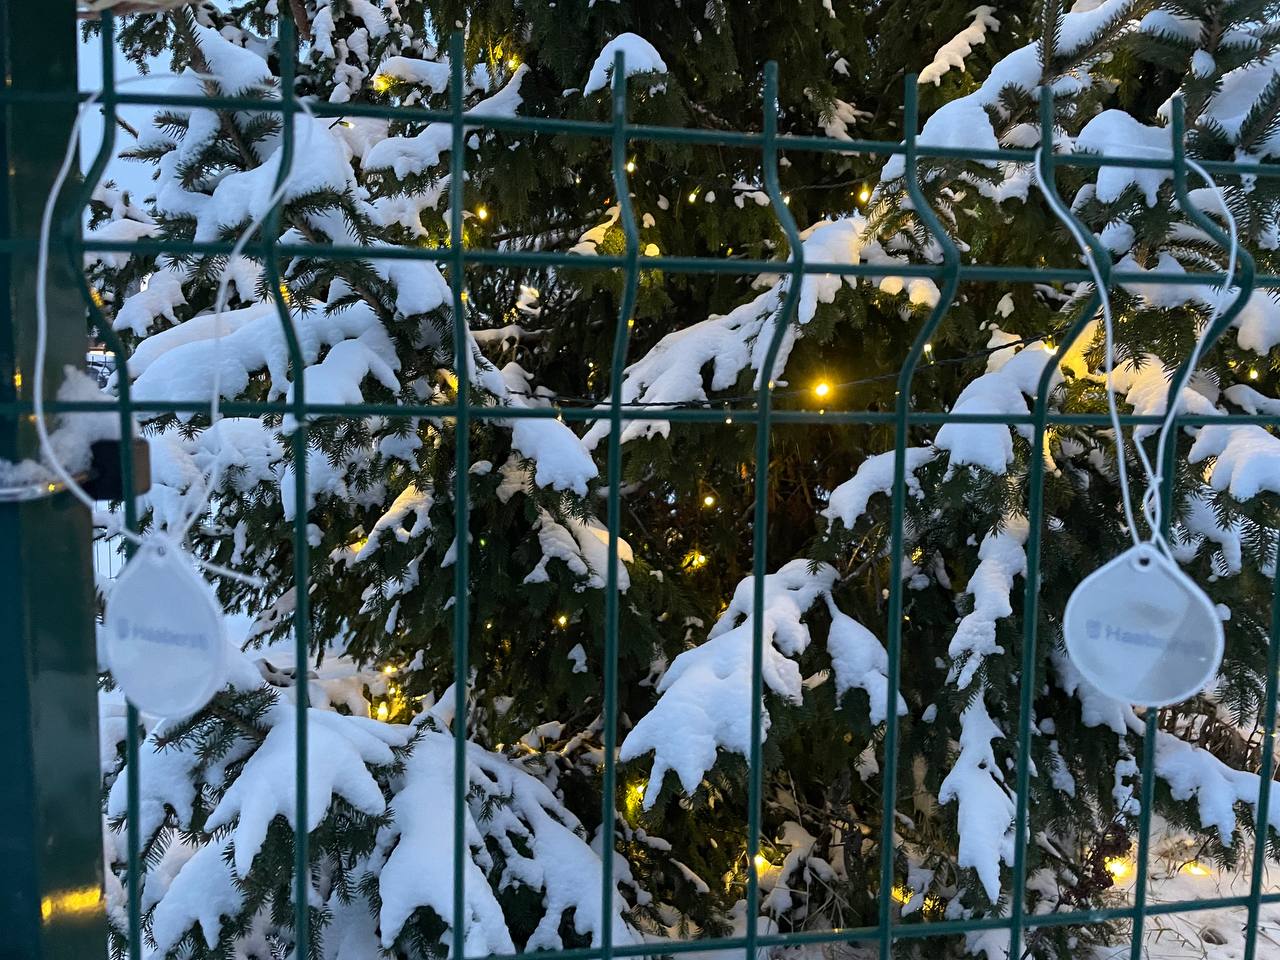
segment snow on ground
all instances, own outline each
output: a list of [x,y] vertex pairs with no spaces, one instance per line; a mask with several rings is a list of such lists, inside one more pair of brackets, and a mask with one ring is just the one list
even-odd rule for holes
[[[1143,960],[1236,960],[1243,957],[1248,910],[1244,907],[1147,916],[1144,931]],[[1153,837],[1153,856],[1150,867],[1151,884],[1147,899],[1150,905],[1249,895],[1251,872],[1247,861],[1236,870],[1220,870],[1211,862],[1194,859],[1195,848],[1180,839]],[[1259,912],[1256,960],[1280,960],[1280,904],[1264,904]],[[1120,960],[1129,956],[1128,941],[1094,951],[1088,960]],[[1127,861],[1122,868],[1127,871],[1118,886],[1121,893],[1116,899],[1116,906],[1131,904],[1135,876]],[[1280,891],[1280,870],[1272,864],[1264,875],[1262,889],[1265,894]],[[1250,860],[1250,849],[1241,860]]]

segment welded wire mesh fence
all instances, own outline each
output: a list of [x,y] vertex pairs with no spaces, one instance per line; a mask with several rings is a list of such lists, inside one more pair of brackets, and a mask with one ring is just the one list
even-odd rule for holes
[[[956,414],[912,408],[912,382],[928,342],[945,319],[961,283],[1089,282],[1087,270],[962,264],[961,253],[923,197],[918,166],[922,157],[1039,165],[1040,177],[1052,189],[1059,166],[1170,169],[1182,209],[1218,242],[1227,239],[1189,200],[1181,112],[1173,113],[1172,157],[1120,157],[945,148],[918,144],[914,77],[905,82],[905,142],[849,141],[778,134],[777,65],[765,68],[760,133],[635,125],[628,121],[627,72],[619,51],[612,75],[611,122],[479,115],[463,111],[464,55],[461,36],[452,38],[449,110],[312,102],[307,108],[317,117],[361,116],[451,124],[449,243],[441,247],[303,246],[280,241],[278,206],[245,254],[262,262],[294,370],[292,397],[279,402],[223,402],[224,414],[291,414],[297,425],[290,436],[296,503],[307,503],[308,418],[452,418],[456,432],[453,648],[456,690],[467,689],[470,630],[468,504],[471,424],[524,417],[562,417],[568,421],[609,420],[606,484],[608,545],[604,649],[602,823],[612,824],[616,817],[621,427],[634,420],[749,424],[755,429],[751,737],[746,856],[750,864],[761,846],[763,621],[771,428],[776,424],[891,425],[896,439],[885,632],[890,691],[899,685],[902,644],[906,447],[912,427],[958,422],[1030,427],[1032,451],[1043,449],[1047,429],[1062,423],[1107,428],[1106,414],[1063,413],[1049,408],[1052,366],[1047,364],[1029,415]],[[763,376],[753,401],[670,407],[623,403],[621,388],[641,272],[789,275],[781,315],[760,370],[772,370],[806,275],[878,276],[884,265],[809,263],[779,183],[779,155],[782,150],[904,156],[908,194],[941,253],[937,262],[893,267],[894,275],[932,278],[942,291],[899,368],[894,410],[773,410],[772,384]],[[467,338],[466,272],[472,266],[621,271],[624,282],[615,335],[607,408],[517,407],[472,404],[468,364],[457,363],[455,401],[445,405],[312,403],[306,395],[303,354],[282,288],[279,264],[291,256],[433,260],[449,271],[455,356],[465,355]],[[1132,957],[1139,957],[1148,916],[1234,907],[1248,911],[1246,959],[1256,956],[1259,908],[1280,898],[1262,891],[1266,843],[1256,840],[1249,895],[1153,904],[1147,898],[1158,710],[1147,711],[1141,769],[1141,803],[1132,904],[1113,908],[1028,915],[1026,911],[1029,780],[1034,684],[1022,682],[1018,702],[1015,855],[1005,916],[895,923],[892,898],[881,895],[877,924],[857,929],[766,934],[749,922],[742,936],[653,945],[614,944],[611,923],[601,922],[599,945],[548,954],[568,960],[681,953],[721,948],[749,957],[772,945],[877,944],[881,958],[890,957],[895,940],[941,937],[988,929],[1008,930],[1011,956],[1021,956],[1029,930],[1051,926],[1130,921]],[[463,237],[464,140],[472,128],[608,140],[625,249],[589,258],[559,252],[467,248]],[[637,222],[628,194],[628,147],[639,140],[758,150],[765,189],[791,252],[787,262],[641,255]],[[275,112],[283,117],[281,177],[295,148],[292,116],[301,108],[295,98],[203,97],[121,93],[114,80],[113,19],[102,16],[104,137],[66,221],[60,243],[79,277],[84,254],[227,255],[230,242],[86,241],[80,227],[94,189],[115,152],[116,111],[123,105]],[[1253,289],[1280,287],[1280,276],[1256,276],[1246,254],[1234,278],[1208,274],[1138,273],[1109,268],[1110,256],[1098,250],[1107,284],[1234,285],[1240,292],[1207,334],[1212,341],[1226,330]],[[1031,456],[1022,677],[1035,676],[1039,569],[1044,512],[1044,459]],[[127,901],[132,957],[145,953],[140,898],[138,716],[130,707],[127,760],[128,832]],[[888,710],[882,739],[883,827],[879,851],[881,892],[894,886],[899,719]],[[306,511],[298,510],[293,533],[296,602],[293,630],[297,664],[306,662],[313,642],[306,584],[310,565]],[[465,851],[467,704],[459,696],[454,724],[453,850]],[[209,413],[208,403],[132,400],[128,376],[120,376],[114,409],[126,438],[138,413]],[[297,671],[296,824],[307,823],[307,671]],[[295,929],[298,942],[308,942],[308,836],[300,830],[294,846]],[[452,929],[454,957],[462,957],[465,928],[464,854],[454,853]],[[1263,744],[1270,744],[1276,721],[1277,643],[1267,653]],[[1273,769],[1271,752],[1263,749],[1255,837],[1265,838]],[[293,89],[295,45],[289,20],[280,18],[280,90]],[[127,352],[84,282],[84,302],[99,336],[121,357]],[[615,844],[602,843],[601,917],[612,915]],[[1212,175],[1275,177],[1280,166],[1205,162]],[[1100,304],[1096,290],[1058,347],[1064,351],[1080,335]],[[1041,111],[1042,143],[1053,143],[1052,95],[1045,89]],[[761,895],[755,871],[747,871],[747,917],[758,916]],[[51,415],[103,409],[102,403],[49,401]],[[1173,471],[1162,486],[1165,524],[1172,518]],[[1223,421],[1221,416],[1180,414],[1177,427]],[[131,489],[133,466],[129,444],[122,443],[124,489]],[[1232,416],[1234,422],[1276,426],[1280,415]],[[139,519],[134,501],[125,499],[125,524],[136,531]],[[1157,424],[1161,417],[1126,415],[1124,425]],[[1273,602],[1271,637],[1277,637],[1280,606]]]

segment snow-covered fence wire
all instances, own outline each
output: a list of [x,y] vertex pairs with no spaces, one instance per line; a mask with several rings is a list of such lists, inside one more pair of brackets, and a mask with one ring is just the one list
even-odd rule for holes
[[[1170,171],[1186,211],[1198,210],[1189,198],[1180,111],[1175,104],[1171,157],[1054,153],[1013,149],[956,147],[943,129],[926,143],[918,139],[915,78],[906,79],[905,143],[784,136],[777,132],[777,66],[765,71],[761,133],[634,125],[627,120],[628,49],[618,48],[593,82],[612,84],[612,123],[465,112],[462,37],[455,36],[449,62],[451,107],[446,111],[349,103],[311,103],[307,109],[318,118],[357,116],[429,122],[441,148],[449,144],[451,241],[447,246],[378,248],[378,261],[431,261],[449,270],[455,357],[469,352],[465,274],[469,265],[621,271],[625,286],[616,327],[608,409],[470,404],[471,365],[458,362],[455,401],[444,405],[342,403],[308,396],[316,381],[297,375],[290,395],[280,400],[223,402],[223,413],[244,416],[281,415],[289,426],[294,504],[308,502],[308,423],[318,417],[456,418],[454,598],[454,690],[468,684],[470,538],[468,534],[469,426],[474,420],[608,422],[602,822],[613,823],[616,789],[621,447],[626,426],[668,422],[753,424],[756,434],[750,685],[752,709],[745,744],[750,777],[746,856],[751,864],[761,850],[761,787],[766,603],[770,577],[766,564],[767,484],[773,424],[879,424],[892,428],[896,442],[881,489],[891,491],[892,513],[883,722],[883,833],[880,845],[880,890],[894,888],[897,779],[898,715],[887,707],[899,685],[902,651],[904,527],[910,468],[909,430],[918,425],[996,425],[1029,429],[1034,450],[1043,450],[1048,429],[1061,424],[1107,428],[1107,415],[1060,413],[1048,407],[1055,365],[1046,365],[1033,384],[1034,406],[1027,414],[912,409],[911,383],[933,335],[945,318],[960,283],[1089,281],[1087,270],[967,264],[924,198],[917,164],[921,157],[1026,165],[1038,161],[1042,180],[1052,186],[1059,166]],[[898,374],[894,410],[773,410],[773,382],[763,373],[753,399],[731,405],[638,403],[624,396],[627,344],[641,271],[783,274],[781,316],[790,321],[803,306],[810,277],[882,277],[885,264],[812,262],[778,183],[779,152],[784,150],[900,156],[907,191],[941,251],[937,263],[893,264],[894,276],[935,282],[940,291]],[[792,945],[875,944],[887,960],[895,940],[987,933],[1002,936],[1009,955],[1020,956],[1029,931],[1049,926],[1131,921],[1134,956],[1140,950],[1144,919],[1152,914],[1244,907],[1254,928],[1261,905],[1280,901],[1261,889],[1266,842],[1256,842],[1251,890],[1246,896],[1157,904],[1147,902],[1146,882],[1159,732],[1157,710],[1147,711],[1141,768],[1142,802],[1136,861],[1138,876],[1132,906],[1028,915],[1026,861],[1033,683],[1023,681],[1019,695],[1018,756],[1014,783],[1013,888],[1002,917],[895,920],[892,897],[881,896],[877,924],[863,928],[781,934],[748,922],[740,935],[655,945],[623,941],[613,922],[598,922],[594,946],[545,953],[567,960],[730,951],[750,958],[763,948]],[[467,135],[476,127],[608,140],[625,250],[586,258],[569,253],[466,248],[462,238]],[[628,195],[628,144],[640,140],[759,150],[766,196],[791,247],[788,262],[641,255],[636,219]],[[67,223],[77,226],[113,152],[117,108],[125,104],[279,113],[284,118],[282,154],[288,159],[295,145],[296,100],[121,93],[114,87],[113,20],[102,16],[104,140]],[[451,839],[429,848],[452,854],[450,907],[454,957],[475,956],[467,858],[467,698],[457,697],[453,710],[451,801],[435,798],[440,810],[452,811]],[[295,371],[307,369],[303,346],[282,287],[278,264],[288,257],[369,260],[368,246],[310,246],[280,238],[277,208],[250,252],[261,258],[289,361]],[[1023,676],[1035,676],[1038,590],[1046,460],[1031,457],[1025,551]],[[1107,269],[1107,283],[1186,286],[1233,283],[1239,294],[1207,334],[1213,340],[1227,329],[1254,290],[1280,288],[1280,276],[1256,276],[1246,255],[1236,276]],[[143,957],[137,713],[130,707],[127,771],[129,949],[133,958]],[[50,413],[114,410],[127,437],[135,413],[208,414],[209,404],[157,395],[135,398],[124,375],[115,402],[61,400],[45,404]],[[74,227],[66,232],[66,250],[77,266],[86,254],[228,255],[229,241],[84,240]],[[305,509],[294,510],[294,635],[296,663],[306,663],[312,637],[307,590],[309,539]],[[293,824],[308,824],[308,689],[305,670],[298,670],[293,726]],[[294,845],[294,925],[297,941],[309,941],[309,834],[299,830]],[[613,843],[600,844],[599,917],[613,917],[617,895]],[[1256,837],[1266,838],[1274,760],[1264,749],[1258,783]],[[1278,643],[1268,650],[1264,744],[1275,732]],[[84,303],[103,339],[123,358],[127,351],[84,282]],[[761,371],[773,370],[790,326],[784,321],[759,342]],[[1213,175],[1276,177],[1280,168],[1261,164],[1204,163]],[[291,90],[294,72],[290,20],[281,17],[281,89]],[[747,872],[747,917],[758,917],[762,890],[756,870]],[[1231,426],[1280,426],[1280,413],[1232,415]],[[1222,414],[1182,413],[1177,425],[1224,427]],[[1086,308],[1057,348],[1069,350],[1095,312]],[[1051,90],[1043,88],[1043,142],[1052,142]],[[131,447],[121,443],[124,489],[132,489]],[[1163,486],[1165,524],[1172,522],[1173,475]],[[1128,426],[1159,425],[1160,414],[1123,416]],[[125,498],[125,524],[138,529],[137,505]],[[1192,213],[1208,235],[1226,243],[1215,224]]]

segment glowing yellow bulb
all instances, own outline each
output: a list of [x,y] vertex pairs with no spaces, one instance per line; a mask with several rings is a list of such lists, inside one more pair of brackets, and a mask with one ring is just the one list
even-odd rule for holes
[[1056,347],[1052,339],[1046,338],[1042,344],[1043,348],[1046,352],[1051,354],[1055,352]]
[[389,664],[384,667],[382,672],[387,675],[393,675],[397,672],[397,668],[393,665]]
[[519,67],[520,63],[519,59],[513,56],[507,60],[507,65],[510,70],[514,71]]
[[388,704],[384,701],[378,705],[376,713],[377,719],[380,721],[387,721],[389,714],[389,709]]
[[636,166],[634,160],[629,160],[625,165],[626,172],[631,173],[635,172]]
[[372,83],[373,89],[378,93],[385,93],[394,85],[394,78],[384,74],[378,74],[373,77]]
[[831,394],[832,388],[830,384],[824,380],[815,385],[814,390],[815,395],[820,398],[826,398]]
[[863,186],[858,195],[858,199],[860,203],[865,204],[868,202],[871,197],[871,191],[867,186]]
[[1255,369],[1250,369],[1249,374],[1249,380],[1257,380],[1259,377],[1259,372]]
[[689,193],[688,197],[688,201],[692,203],[696,201],[697,197],[697,191],[695,190]]
[[707,494],[703,499],[703,505],[708,508],[713,507],[716,502],[716,498],[712,494]]
[[933,346],[931,342],[927,342],[924,346],[923,349],[926,354],[931,354],[933,350]]
[[891,897],[896,902],[904,905],[910,902],[913,897],[914,893],[912,889],[904,885],[899,884],[894,886],[891,891]]
[[566,627],[569,621],[567,615],[561,614],[556,619],[556,623],[562,628]]
[[480,206],[476,211],[477,217],[481,220],[487,220],[489,213],[486,206]]
[[789,205],[791,201],[790,195],[786,195],[785,197],[784,195],[783,201],[785,205]]
[[754,863],[755,869],[758,874],[763,873],[771,869],[772,865],[766,857],[759,853],[754,856]]
[[1191,861],[1181,867],[1181,872],[1192,876],[1201,877],[1209,876],[1211,872],[1210,868],[1198,861]]
[[685,555],[684,562],[684,566],[696,570],[706,565],[708,561],[707,557],[699,551],[694,550]]
[[96,288],[90,288],[90,294],[93,304],[100,309],[104,304],[104,299],[100,291]]
[[1123,879],[1129,875],[1132,871],[1133,867],[1132,863],[1127,859],[1118,857],[1112,857],[1105,860],[1104,864],[1107,871],[1117,880]]

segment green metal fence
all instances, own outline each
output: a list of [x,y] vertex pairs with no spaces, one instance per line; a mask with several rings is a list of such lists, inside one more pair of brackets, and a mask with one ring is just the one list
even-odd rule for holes
[[[456,364],[457,399],[452,405],[368,404],[349,406],[308,402],[301,375],[288,402],[222,402],[227,415],[291,414],[299,426],[291,435],[297,502],[306,504],[307,416],[456,418],[454,669],[456,690],[466,689],[470,624],[468,524],[469,430],[473,421],[559,416],[571,422],[608,419],[607,480],[608,563],[604,646],[602,819],[615,822],[619,603],[618,567],[622,424],[635,420],[752,424],[755,428],[752,705],[746,856],[751,863],[761,843],[763,600],[766,569],[767,489],[771,427],[775,424],[892,424],[895,438],[889,590],[885,630],[890,698],[899,686],[902,640],[905,461],[908,432],[913,426],[957,422],[1032,426],[1035,451],[1052,425],[1110,426],[1106,414],[1059,413],[1047,407],[1053,364],[1042,374],[1032,413],[1024,416],[957,414],[911,408],[911,385],[926,345],[945,317],[961,283],[1089,282],[1087,270],[962,264],[959,251],[923,198],[918,167],[920,157],[1037,163],[1043,183],[1053,185],[1058,166],[1171,169],[1181,207],[1206,233],[1225,246],[1228,238],[1189,200],[1181,107],[1174,105],[1172,158],[1036,154],[1027,150],[962,150],[918,144],[915,77],[905,80],[905,142],[849,141],[778,134],[777,64],[766,66],[760,133],[645,126],[627,120],[627,81],[621,52],[613,68],[611,122],[478,115],[463,111],[463,39],[453,36],[449,110],[355,104],[308,104],[316,117],[365,116],[451,123],[450,244],[439,249],[330,246],[322,254],[333,259],[414,259],[440,262],[451,279],[455,357],[466,349],[466,271],[469,265],[622,271],[625,279],[615,335],[607,412],[582,407],[518,408],[471,405],[467,364]],[[942,253],[941,263],[895,266],[894,275],[933,278],[942,294],[919,330],[897,377],[895,410],[774,411],[766,376],[750,405],[669,408],[627,404],[621,400],[629,330],[641,270],[742,275],[781,271],[790,277],[781,313],[794,318],[803,275],[882,276],[885,266],[808,263],[779,183],[778,164],[781,150],[905,156],[907,192]],[[1141,956],[1146,917],[1233,907],[1247,909],[1246,960],[1256,956],[1259,909],[1280,896],[1261,892],[1273,764],[1271,749],[1263,749],[1250,893],[1242,896],[1153,904],[1146,899],[1158,710],[1146,712],[1134,898],[1131,906],[1030,915],[1025,910],[1031,727],[1034,684],[1023,680],[1019,697],[1013,885],[1008,916],[895,924],[890,896],[882,896],[875,926],[816,932],[760,933],[749,919],[744,936],[657,945],[615,945],[610,923],[602,923],[599,946],[554,952],[562,960],[677,954],[719,948],[753,955],[774,945],[877,943],[881,959],[891,957],[894,942],[996,929],[1010,931],[1010,956],[1022,956],[1025,933],[1037,927],[1131,921],[1131,958]],[[565,253],[467,249],[461,244],[466,126],[609,140],[625,251],[588,258]],[[759,150],[767,194],[792,251],[788,262],[640,255],[637,223],[628,195],[627,152],[632,141],[658,141]],[[94,325],[118,357],[127,352],[96,304],[80,267],[85,252],[227,255],[232,244],[164,241],[108,242],[83,239],[82,214],[114,151],[115,115],[121,105],[217,108],[276,112],[284,116],[282,178],[295,146],[290,116],[300,109],[295,99],[206,98],[119,92],[114,81],[113,18],[102,15],[104,137],[75,204],[65,218],[61,241]],[[1154,275],[1110,268],[1110,255],[1093,242],[1107,284],[1221,284],[1232,278],[1240,293],[1207,333],[1211,342],[1225,332],[1254,289],[1280,287],[1280,276],[1255,276],[1252,261],[1242,250],[1236,278],[1204,273]],[[1044,459],[1031,457],[1021,677],[1035,676]],[[140,895],[138,719],[131,706],[127,749],[129,934],[133,959],[143,955]],[[279,205],[245,254],[262,259],[295,372],[306,366],[280,285],[279,259],[293,255],[317,256],[317,248],[279,242]],[[880,889],[893,887],[898,716],[888,709],[883,740],[883,824],[880,846]],[[127,438],[134,413],[209,412],[207,403],[133,402],[128,377],[121,376],[117,403],[46,402],[50,414],[113,409]],[[454,727],[454,851],[464,851],[466,702],[460,695]],[[297,823],[306,823],[307,699],[306,670],[297,671]],[[304,830],[296,839],[294,888],[296,939],[308,943],[308,838]],[[1263,744],[1270,746],[1276,724],[1276,686],[1280,644],[1269,644]],[[311,638],[307,589],[298,589],[293,629],[298,664],[308,660]],[[74,101],[76,94],[6,88],[0,98],[6,111],[21,105]],[[464,857],[454,853],[453,956],[462,957]],[[305,510],[293,522],[295,583],[306,583],[309,565]],[[280,18],[281,90],[293,87],[295,42],[289,19]],[[1203,163],[1214,175],[1280,177],[1280,165]],[[614,843],[602,844],[601,915],[612,909]],[[1097,290],[1058,347],[1068,349],[1100,305]],[[1052,96],[1046,88],[1041,101],[1042,143],[1053,143]],[[756,871],[747,871],[747,918],[757,917],[760,895]],[[788,325],[779,323],[761,369],[771,370]],[[131,489],[134,468],[129,443],[121,443],[125,489]],[[1232,422],[1280,426],[1279,415],[1231,416]],[[1172,518],[1173,470],[1162,488],[1164,524]],[[1180,414],[1175,426],[1222,422],[1222,417]],[[30,402],[5,402],[7,419],[30,414]],[[8,238],[6,253],[31,249],[33,237]],[[1280,596],[1272,601],[1272,639],[1280,635]],[[1162,417],[1127,415],[1124,425],[1160,424]],[[125,499],[125,523],[137,530],[136,504]]]

